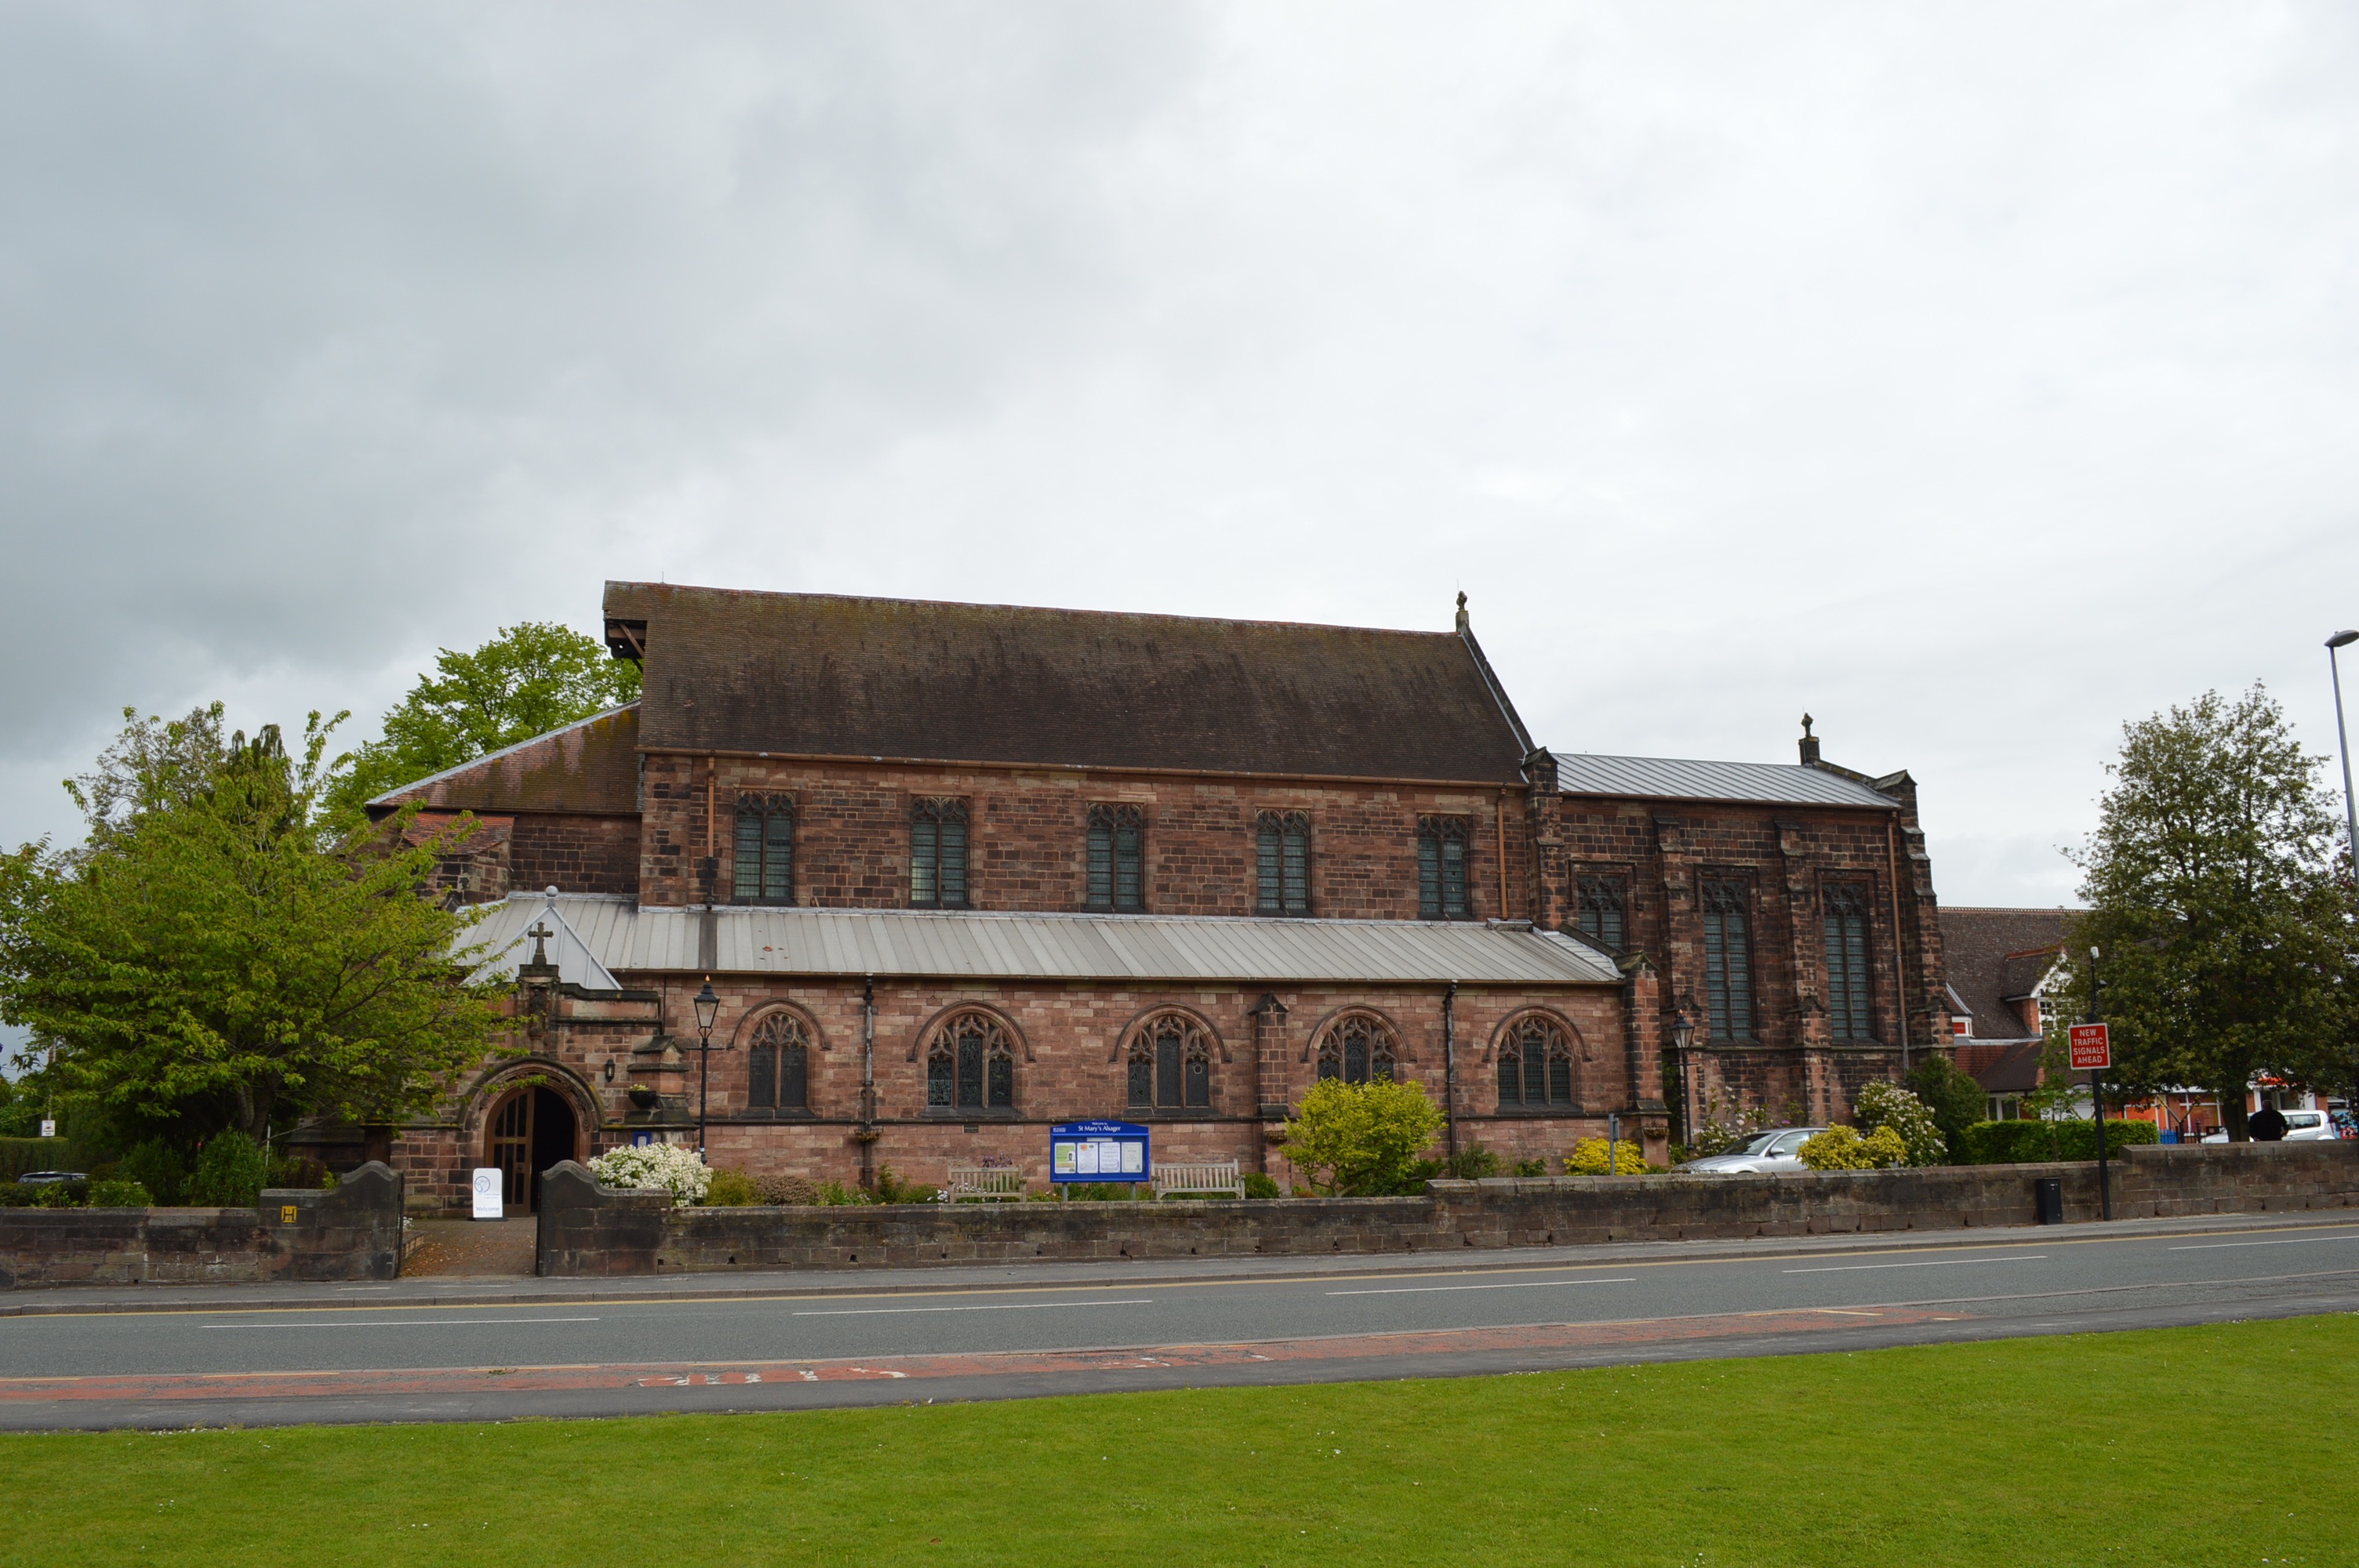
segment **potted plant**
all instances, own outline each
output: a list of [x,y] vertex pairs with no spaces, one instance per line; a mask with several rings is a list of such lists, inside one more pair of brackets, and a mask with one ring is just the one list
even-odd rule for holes
[[659,1094],[652,1085],[634,1084],[628,1087],[627,1094],[634,1106],[642,1110],[654,1109],[659,1103]]

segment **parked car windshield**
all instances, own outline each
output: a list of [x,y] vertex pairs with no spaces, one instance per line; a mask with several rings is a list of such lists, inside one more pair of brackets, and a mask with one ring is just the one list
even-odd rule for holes
[[2321,1114],[2316,1112],[2293,1112],[2285,1114],[2288,1128],[2305,1129],[2318,1127],[2322,1123]]
[[1723,1152],[1724,1156],[1757,1155],[1767,1152],[1781,1134],[1775,1132],[1767,1132],[1756,1135],[1741,1145]]

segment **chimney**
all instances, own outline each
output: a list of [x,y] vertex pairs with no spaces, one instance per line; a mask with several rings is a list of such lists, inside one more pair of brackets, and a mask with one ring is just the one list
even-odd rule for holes
[[1810,733],[1813,722],[1812,717],[1806,712],[1801,719],[1803,732],[1799,743],[1800,763],[1805,766],[1817,767],[1821,765],[1820,740]]

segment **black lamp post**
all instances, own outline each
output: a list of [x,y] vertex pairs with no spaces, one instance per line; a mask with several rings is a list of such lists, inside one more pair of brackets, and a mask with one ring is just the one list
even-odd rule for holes
[[[2337,651],[2359,640],[2359,630],[2342,630],[2326,640],[2325,646],[2329,652],[2337,721],[2338,741],[2345,788],[2347,827],[2350,832],[2349,848],[2355,881],[2359,881],[2359,805],[2354,805],[2352,768],[2339,683],[2339,664],[2336,657]],[[2354,1082],[2354,1092],[2359,1095],[2359,1082]],[[2354,1098],[2354,1106],[2359,1106],[2359,1098]]]
[[707,1097],[712,1031],[716,1021],[720,1000],[714,992],[708,975],[701,990],[692,1000],[700,1032],[699,1160],[705,1161],[707,1134]]
[[1689,1052],[1694,1031],[1693,1022],[1683,1008],[1677,1014],[1671,1030],[1679,1072],[1680,1141],[1684,1146],[1691,1141],[1690,1103],[1692,1096],[1689,1069]]

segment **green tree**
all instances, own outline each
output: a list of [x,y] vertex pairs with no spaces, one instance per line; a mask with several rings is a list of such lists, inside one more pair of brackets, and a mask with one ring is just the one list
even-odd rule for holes
[[379,834],[339,836],[320,809],[331,723],[311,716],[300,761],[288,756],[276,727],[221,742],[217,708],[169,723],[134,720],[92,776],[75,789],[91,820],[89,840],[68,851],[33,843],[0,859],[0,1019],[28,1029],[33,1042],[19,1062],[56,1051],[44,1084],[110,1122],[122,1143],[161,1133],[186,1146],[224,1129],[256,1136],[306,1115],[382,1120],[425,1106],[443,1076],[484,1054],[497,1022],[488,989],[473,984],[454,953],[471,919],[417,895],[438,860],[473,827],[466,819],[413,849]]
[[472,653],[439,652],[435,674],[425,676],[383,718],[382,737],[351,752],[329,793],[330,809],[347,820],[356,817],[366,802],[403,785],[635,699],[639,696],[640,667],[634,662],[614,659],[599,642],[558,623],[525,622],[506,628]]
[[2134,1091],[2191,1085],[2219,1093],[2232,1139],[2245,1139],[2245,1087],[2263,1072],[2299,1082],[2339,1082],[2348,1075],[2344,1017],[2354,973],[2350,893],[2336,873],[2339,814],[2315,777],[2321,763],[2288,736],[2278,707],[2258,685],[2232,702],[2215,693],[2128,726],[2094,834],[2077,855],[2087,912],[2071,922],[2070,989],[2060,1000],[2061,1019],[2082,1017],[2088,1009],[2092,948],[2115,1054],[2111,1081]]
[[1443,1111],[1429,1099],[1420,1085],[1383,1079],[1364,1085],[1350,1085],[1332,1078],[1321,1080],[1305,1095],[1299,1115],[1288,1123],[1283,1153],[1323,1195],[1373,1195],[1397,1192],[1408,1184],[1419,1156],[1443,1125]]

